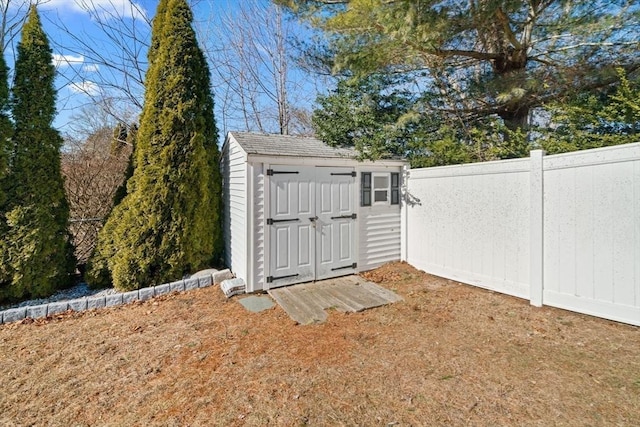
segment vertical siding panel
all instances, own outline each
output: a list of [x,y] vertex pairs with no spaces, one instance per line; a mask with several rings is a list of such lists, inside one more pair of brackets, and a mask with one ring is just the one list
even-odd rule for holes
[[[450,260],[450,253],[452,249],[451,244],[452,235],[453,231],[452,228],[446,227],[446,223],[437,223],[437,229],[436,240],[441,250],[436,253],[436,262],[440,265],[447,265]],[[444,195],[453,195],[454,184],[454,180],[438,179],[438,186]],[[448,210],[453,217],[457,217],[457,212],[453,209],[456,207],[452,203],[448,203],[448,199],[444,199],[447,203],[441,204],[442,211],[439,213],[438,219],[447,212],[442,212]],[[430,203],[429,199],[426,203]]]
[[438,218],[440,210],[446,209],[446,205],[440,200],[436,199],[435,195],[439,194],[438,187],[438,180],[424,180],[420,182],[425,183],[425,193],[420,193],[421,206],[424,206],[426,215],[421,215],[412,230],[420,229],[420,224],[424,224],[428,227],[424,235],[425,239],[421,241],[416,242],[420,249],[422,255],[427,251],[428,259],[437,262],[437,258],[441,256],[442,244],[438,234],[441,225],[434,221],[430,221],[431,218]]
[[[493,271],[493,242],[494,236],[492,230],[492,228],[488,222],[486,222],[480,227],[476,228],[476,233],[479,232],[482,243],[481,255],[482,259],[482,268],[481,275],[484,277],[492,277]],[[492,190],[489,186],[485,176],[481,176],[477,178],[481,186],[476,194],[477,200],[476,198],[475,205],[482,211],[480,211],[483,218],[490,218],[493,214],[493,208],[491,196]]]
[[254,235],[253,239],[254,245],[254,267],[253,280],[251,284],[251,290],[254,291],[261,289],[266,277],[265,272],[265,231],[264,227],[265,221],[265,190],[264,169],[263,164],[255,164],[253,168],[254,191],[253,230]]
[[422,188],[415,187],[420,201],[420,207],[415,207],[421,210],[424,206],[424,214],[419,215],[412,230],[420,229],[420,222],[428,226],[424,234],[425,240],[414,242],[414,246],[421,247],[420,251],[424,253],[423,245],[429,245],[427,251],[431,260],[438,263],[438,257],[442,256],[443,246],[439,238],[439,231],[440,224],[428,220],[437,216],[440,211],[446,209],[446,207],[443,202],[435,197],[441,189],[438,180],[420,180],[426,186]]
[[635,296],[633,279],[634,269],[634,231],[633,175],[633,163],[628,162],[617,165],[611,165],[613,200],[612,208],[615,214],[613,222],[613,274],[612,279],[613,303],[630,305]]
[[543,212],[544,222],[544,241],[543,239],[544,255],[543,265],[544,267],[544,291],[550,291],[559,292],[558,284],[560,256],[559,251],[559,240],[558,207],[560,198],[557,171],[545,171],[544,176],[544,208]]
[[[474,227],[475,226],[465,221],[463,237],[467,245],[463,245],[466,249],[465,256],[470,260],[465,269],[472,271],[482,271],[482,267],[483,261],[482,256],[483,250],[483,246],[486,236],[481,236],[477,239],[468,240],[466,236],[473,236]],[[472,194],[479,194],[482,189],[482,182],[472,176],[465,177],[469,184],[467,191]],[[469,199],[466,209],[475,212],[475,215],[480,219],[484,217],[484,205],[475,202],[469,198]],[[479,230],[484,234],[484,229]]]
[[575,231],[576,237],[576,258],[575,262],[576,276],[576,295],[582,297],[594,299],[594,210],[594,180],[593,167],[584,167],[577,171],[575,186],[576,198],[576,227]]
[[523,174],[519,174],[510,182],[505,182],[505,186],[504,190],[506,194],[505,215],[506,220],[511,223],[506,228],[511,231],[512,235],[505,235],[505,280],[509,282],[520,283],[526,283],[528,280],[528,269],[525,276],[523,265],[521,261],[523,257],[528,256],[529,240],[528,234],[529,220],[523,215],[518,215],[519,207],[528,205],[529,201],[529,192],[521,190],[528,187],[528,182],[524,182],[522,179]]
[[[467,236],[473,235],[473,230],[478,228],[470,221],[463,221],[460,228],[461,232],[460,240],[463,251],[463,255],[465,259],[465,263],[460,267],[467,271],[478,271],[481,267],[482,262],[481,255],[481,248],[482,242],[479,238],[468,242]],[[478,209],[478,205],[472,198],[466,197],[465,200],[464,210],[469,214],[474,216],[476,222],[482,220],[482,214]],[[470,175],[463,177],[465,184],[464,194],[477,194],[481,184]]]
[[[530,220],[527,209],[525,215],[516,215],[515,230],[514,235],[509,239],[512,243],[509,251],[513,253],[514,258],[509,261],[515,268],[514,276],[507,278],[514,283],[529,283],[529,270],[530,236],[529,234]],[[511,211],[516,212],[521,210],[523,206],[529,206],[530,200],[530,191],[529,174],[518,174],[515,185],[511,188],[514,204]]]
[[595,299],[608,302],[613,302],[613,294],[611,284],[611,279],[613,275],[613,216],[611,211],[612,199],[612,189],[610,171],[609,165],[598,165],[594,167],[594,179],[597,184],[594,188],[594,198],[596,202],[594,213],[594,293]]
[[558,241],[559,245],[558,254],[559,259],[558,280],[557,288],[559,292],[574,295],[576,294],[575,283],[575,254],[576,250],[575,241],[575,221],[576,215],[575,196],[575,168],[569,168],[558,171],[558,185],[559,185],[557,214],[559,218],[558,223]]
[[239,277],[247,278],[246,235],[246,219],[247,215],[246,202],[246,184],[247,180],[246,171],[246,158],[244,153],[235,140],[231,139],[227,148],[226,162],[227,172],[225,176],[225,195],[226,209],[228,217],[227,234],[225,234],[227,266]]
[[[468,219],[464,207],[464,203],[457,203],[453,205],[456,226],[449,228],[448,233],[449,249],[447,253],[448,257],[445,261],[448,265],[459,266],[461,263],[460,259],[461,247],[460,243],[461,227],[461,222]],[[451,181],[452,185],[451,193],[454,198],[463,197],[464,193],[463,182],[464,176]]]
[[505,261],[505,234],[507,229],[509,220],[508,215],[505,215],[505,205],[508,201],[504,190],[505,186],[506,174],[492,174],[488,176],[489,186],[492,190],[492,210],[491,223],[493,246],[493,262],[492,275],[500,280],[505,280],[506,276]]

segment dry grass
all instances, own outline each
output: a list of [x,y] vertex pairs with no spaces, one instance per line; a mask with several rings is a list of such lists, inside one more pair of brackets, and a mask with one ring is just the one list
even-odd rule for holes
[[367,275],[404,296],[404,302],[355,314],[331,313],[327,324],[298,327],[279,307],[257,314],[246,312],[236,300],[225,300],[219,288],[208,288],[160,298],[148,302],[27,323],[0,326],[0,425],[141,425],[184,426],[233,425],[360,425],[365,426],[420,425],[582,425],[640,425],[640,328],[550,308],[533,308],[524,301],[427,275],[397,262]]

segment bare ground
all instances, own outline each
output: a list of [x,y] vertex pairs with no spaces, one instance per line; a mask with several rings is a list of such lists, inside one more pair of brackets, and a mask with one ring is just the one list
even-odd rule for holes
[[0,425],[220,426],[267,425],[298,426],[308,425],[415,426],[429,425],[518,426],[635,426],[640,425],[640,328],[546,307],[534,308],[525,301],[424,274],[405,264],[394,263],[365,275],[402,295],[406,301],[356,314],[331,313],[326,324],[298,326],[278,307],[258,314],[248,312],[234,299],[226,300],[218,288],[206,288],[121,307],[0,326]]

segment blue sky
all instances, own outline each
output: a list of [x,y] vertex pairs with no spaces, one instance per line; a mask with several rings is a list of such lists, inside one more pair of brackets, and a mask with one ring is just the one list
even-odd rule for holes
[[[140,107],[122,95],[125,91],[132,94],[135,101],[142,103],[143,89],[139,82],[143,80],[146,57],[146,45],[150,37],[150,22],[157,6],[158,1],[142,0],[132,2],[128,0],[46,0],[38,9],[53,50],[54,63],[58,73],[56,84],[58,91],[58,114],[54,124],[63,134],[72,132],[82,109],[90,109],[96,98],[109,98],[119,112],[125,111],[134,121]],[[213,52],[218,48],[216,35],[211,31],[222,17],[236,13],[239,2],[232,0],[193,0],[194,24],[201,44],[210,46]],[[304,76],[296,75],[296,79],[305,83],[296,85],[308,95],[303,102],[309,109],[317,88],[314,82],[306,81]],[[143,69],[138,72],[132,69],[128,74],[122,74],[120,70],[112,64],[140,61]],[[11,69],[15,56],[15,43],[5,51],[5,58]],[[24,4],[22,0],[10,0],[15,15],[15,8]],[[214,86],[218,85],[216,91],[224,89],[213,72]],[[221,94],[216,93],[216,107],[220,106]],[[232,120],[224,124],[242,130],[240,125],[235,126]],[[218,127],[222,127],[220,115],[217,110]],[[257,0],[263,4],[269,4],[269,0]],[[122,37],[121,31],[126,31],[128,37]],[[4,5],[8,0],[0,0]]]
[[[53,49],[53,60],[58,73],[56,84],[58,91],[58,115],[54,124],[62,133],[66,131],[80,107],[91,102],[91,95],[97,95],[101,90],[98,77],[105,72],[104,66],[83,53],[79,41],[90,40],[89,44],[97,47],[107,60],[114,54],[112,47],[107,43],[96,25],[96,19],[88,11],[89,4],[83,0],[49,0],[38,7],[42,22]],[[157,2],[136,3],[136,9],[131,8],[127,0],[90,0],[92,6],[103,13],[102,19],[108,22],[108,14],[114,14],[123,17],[130,22],[139,22],[139,28],[147,27],[145,20],[153,16]],[[5,58],[11,69],[15,58],[15,40],[5,53]],[[12,18],[26,10],[18,0],[9,0],[13,3]]]

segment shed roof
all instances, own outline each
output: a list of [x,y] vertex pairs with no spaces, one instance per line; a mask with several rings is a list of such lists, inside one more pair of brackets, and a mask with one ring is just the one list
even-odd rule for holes
[[346,158],[355,159],[357,156],[356,150],[349,148],[337,148],[331,147],[318,139],[311,137],[307,137],[239,132],[234,132],[229,133],[237,142],[247,154],[275,156],[302,157],[339,158]]

